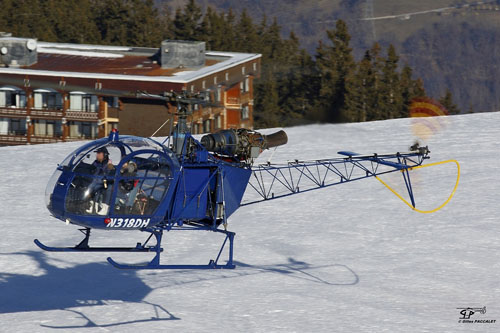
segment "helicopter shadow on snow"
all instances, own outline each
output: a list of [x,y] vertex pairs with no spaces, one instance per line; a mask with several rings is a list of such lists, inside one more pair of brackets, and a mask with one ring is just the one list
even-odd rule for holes
[[157,286],[153,289],[169,288],[170,287],[198,283],[207,281],[222,280],[264,274],[278,274],[284,277],[289,278],[302,280],[306,283],[315,283],[332,286],[348,286],[358,284],[360,279],[356,272],[344,264],[331,264],[315,265],[289,257],[285,263],[280,263],[264,265],[259,265],[249,264],[239,261],[234,261],[237,269],[231,270],[205,270],[201,271],[185,270],[177,270],[169,275],[168,281]]
[[[57,310],[63,310],[77,315],[85,324],[53,326],[41,323],[42,327],[57,329],[66,329],[92,327],[108,327],[138,323],[181,319],[170,312],[161,305],[150,303],[144,300],[153,290],[195,283],[264,274],[279,274],[289,278],[300,279],[307,283],[316,283],[333,286],[343,286],[354,285],[359,282],[359,276],[347,266],[342,264],[332,264],[314,265],[288,257],[287,262],[267,265],[254,265],[236,261],[237,270],[213,270],[205,271],[181,270],[169,271],[169,282],[151,287],[145,284],[142,278],[133,270],[119,270],[106,263],[88,263],[62,268],[49,263],[45,253],[36,251],[25,251],[8,255],[26,255],[36,261],[45,274],[36,276],[36,275],[0,273],[0,314],[5,313]],[[131,318],[127,321],[103,324],[99,324],[83,311],[84,307],[121,305],[128,306],[135,304],[149,309],[150,316],[139,318]]]
[[[45,254],[37,251],[28,251],[8,254],[13,256],[19,255],[25,255],[35,260],[44,274],[39,276],[33,275],[5,273],[0,272],[0,314],[7,313],[56,310],[65,310],[79,315],[88,322],[81,326],[56,326],[40,325],[44,327],[67,329],[81,327],[105,327],[130,324],[139,322],[167,320],[181,320],[160,305],[147,302],[143,299],[152,291],[134,271],[118,270],[106,263],[88,263],[64,268],[58,267],[49,263]],[[146,307],[151,312],[151,316],[144,318],[131,318],[127,321],[103,325],[98,325],[82,312],[77,310],[91,306],[104,306],[109,305],[134,304]]]
[[[355,285],[359,283],[359,276],[349,267],[343,264],[335,264],[313,265],[303,261],[299,261],[289,256],[287,263],[274,265],[251,265],[239,262],[235,264],[241,267],[247,267],[264,273],[265,272],[284,274],[294,278],[305,280],[311,282],[334,286]],[[342,282],[337,281],[333,281],[333,279],[339,279],[341,274],[342,275],[346,276],[341,278]]]

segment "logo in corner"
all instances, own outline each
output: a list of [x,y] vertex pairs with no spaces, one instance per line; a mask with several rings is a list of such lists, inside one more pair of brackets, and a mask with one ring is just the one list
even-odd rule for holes
[[481,308],[467,307],[455,308],[458,310],[460,310],[459,313],[462,317],[459,317],[458,323],[467,324],[494,324],[496,323],[496,319],[492,319],[488,318],[487,319],[479,317],[477,315],[472,318],[472,316],[479,313],[480,314],[486,314],[486,306],[485,306]]
[[457,309],[462,311],[458,312],[463,316],[459,318],[462,319],[470,319],[472,315],[474,315],[476,312],[484,314],[486,313],[486,308],[485,306],[482,308],[473,308],[469,307],[465,308],[457,308]]

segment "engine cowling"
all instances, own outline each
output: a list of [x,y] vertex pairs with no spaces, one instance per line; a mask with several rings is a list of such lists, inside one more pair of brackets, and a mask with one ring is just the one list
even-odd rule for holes
[[286,133],[282,130],[269,135],[265,135],[255,131],[246,129],[229,129],[206,135],[202,137],[201,144],[209,151],[219,154],[229,156],[236,156],[242,159],[256,158],[263,150],[283,145],[287,143],[288,139]]

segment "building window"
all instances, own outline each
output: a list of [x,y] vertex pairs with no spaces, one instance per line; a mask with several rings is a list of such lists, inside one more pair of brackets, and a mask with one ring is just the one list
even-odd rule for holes
[[98,127],[96,123],[81,122],[75,121],[71,121],[73,122],[69,122],[70,136],[70,137],[74,138],[78,138],[95,139],[97,136],[98,131]]
[[257,64],[255,61],[253,64],[253,70],[256,71],[257,71]]
[[246,75],[245,74],[246,69],[244,65],[242,68],[242,75]]
[[9,89],[0,89],[0,107],[22,108],[26,107],[26,97],[25,92],[21,90]]
[[70,110],[74,110],[81,111],[82,109],[82,95],[78,94],[70,94]]
[[214,84],[217,84],[217,76],[214,76],[213,81]]
[[97,96],[93,95],[77,93],[70,93],[70,110],[73,111],[97,112],[97,107],[98,101]]
[[92,138],[92,124],[88,123],[82,123],[81,126],[82,130],[81,134],[82,132],[83,137],[88,138]]
[[97,96],[93,95],[83,95],[82,97],[82,101],[83,107],[82,111],[91,112],[96,112],[97,110]]
[[240,82],[240,92],[248,92],[249,90],[249,80],[250,79],[246,78],[244,80]]
[[34,130],[34,135],[37,136],[61,136],[62,134],[62,126],[61,121],[41,120],[33,120]]
[[8,134],[9,126],[9,119],[7,118],[0,118],[0,135],[6,135]]
[[228,81],[229,79],[229,74],[227,71],[225,74],[225,80]]
[[214,91],[214,101],[217,102],[221,102],[221,97],[222,91],[221,87],[217,87]]
[[10,119],[9,128],[9,134],[14,135],[25,135],[26,133],[26,120],[24,119]]
[[241,116],[241,118],[242,120],[249,119],[249,107],[250,106],[246,105],[242,107]]
[[215,119],[216,129],[221,129],[222,127],[222,118],[219,114]]
[[204,121],[204,132],[207,133],[211,132],[211,121],[212,120],[208,119]]
[[191,92],[194,92],[195,88],[195,86],[193,85],[191,85]]
[[62,97],[60,93],[42,90],[34,90],[34,109],[62,109]]
[[206,87],[206,82],[204,79],[202,82],[202,89],[205,89]]
[[117,108],[119,107],[118,97],[114,96],[104,96],[103,99],[103,101],[107,103],[108,107]]

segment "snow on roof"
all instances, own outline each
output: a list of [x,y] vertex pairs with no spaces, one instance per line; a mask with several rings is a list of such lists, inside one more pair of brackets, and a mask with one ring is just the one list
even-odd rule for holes
[[37,51],[40,53],[61,54],[66,55],[71,55],[85,57],[91,57],[114,58],[121,58],[125,55],[116,53],[102,52],[82,51],[78,49],[74,49],[68,50],[64,49],[50,48],[42,47],[38,46]]
[[121,46],[102,45],[82,44],[59,43],[43,42],[38,42],[38,46],[43,48],[47,48],[54,49],[54,48],[61,49],[87,50],[113,51],[120,51],[124,52],[129,51],[132,49],[131,47]]
[[[100,79],[129,80],[155,82],[186,83],[230,68],[246,62],[260,58],[261,54],[230,52],[209,51],[205,53],[208,58],[212,57],[218,60],[215,64],[208,65],[194,70],[191,68],[174,72],[169,75],[151,75],[111,73],[95,72],[82,72],[63,70],[49,70],[42,68],[33,69],[27,68],[0,68],[0,74],[13,74],[22,75],[83,78]],[[41,54],[68,55],[72,56],[105,58],[114,59],[137,56],[138,53],[150,56],[154,53],[154,49],[125,47],[121,46],[106,46],[82,44],[70,44],[58,43],[38,42],[38,50]]]

